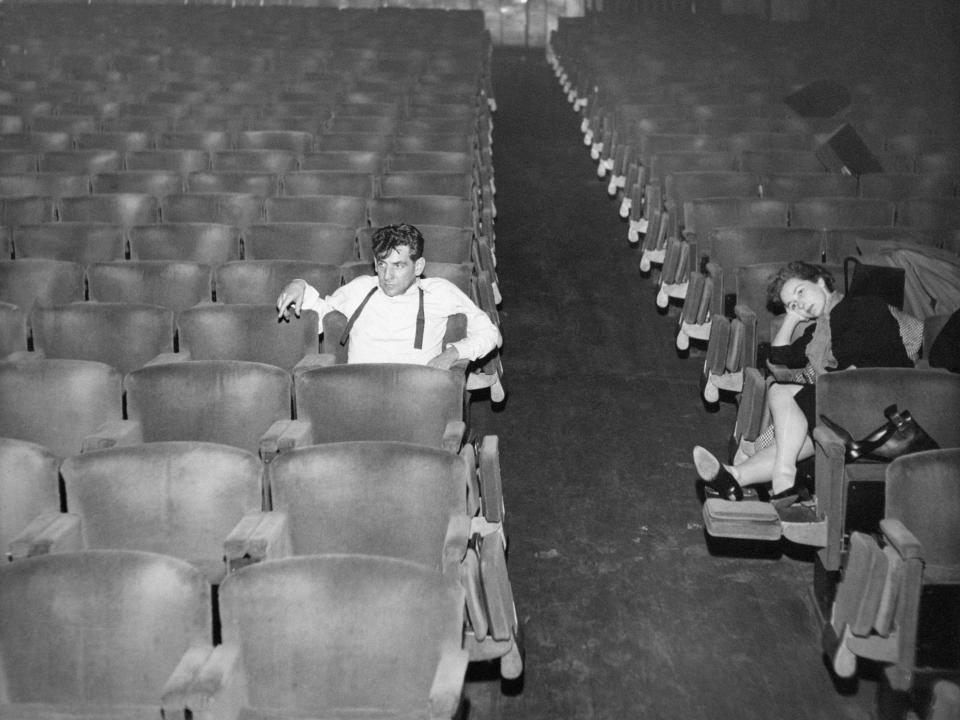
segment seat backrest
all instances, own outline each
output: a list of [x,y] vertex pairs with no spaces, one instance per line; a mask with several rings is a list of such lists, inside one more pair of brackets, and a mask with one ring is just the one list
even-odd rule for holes
[[13,242],[17,258],[44,258],[74,262],[84,265],[96,262],[125,259],[125,241],[123,226],[97,223],[44,223],[33,225],[25,225],[15,228],[13,232]]
[[739,153],[739,169],[744,172],[750,172],[759,174],[778,173],[808,173],[827,172],[814,151],[792,150],[745,150]]
[[46,306],[84,300],[85,291],[83,266],[78,263],[58,260],[34,258],[18,260],[0,260],[0,301],[19,306],[24,312],[28,312],[35,304]]
[[721,172],[737,170],[735,155],[725,151],[659,151],[650,156],[650,179],[662,183],[668,174],[678,172],[695,172],[706,171]]
[[451,515],[465,515],[468,468],[460,456],[446,451],[405,443],[368,441],[333,443],[305,447],[280,455],[269,464],[268,484],[273,509],[287,514],[294,554],[355,553],[396,557],[440,569],[445,536]]
[[901,457],[891,462],[886,471],[885,496],[885,517],[899,519],[922,544],[924,563],[933,576],[948,575],[960,583],[960,523],[955,522],[960,508],[960,448],[954,448],[921,452]]
[[472,201],[460,198],[444,196],[406,196],[402,197],[381,198],[368,202],[368,208],[370,223],[373,227],[403,223],[417,225],[441,225],[471,229],[475,228],[475,211]]
[[76,150],[45,152],[39,158],[40,172],[62,172],[85,175],[91,175],[102,172],[116,172],[122,169],[123,153],[115,149],[94,149],[90,150]]
[[225,571],[223,541],[247,512],[262,510],[262,465],[258,457],[248,451],[226,445],[201,442],[156,442],[89,452],[66,459],[61,468],[68,512],[79,515],[84,548],[138,550],[174,556],[192,563],[208,577],[219,581]]
[[388,171],[396,173],[427,172],[454,172],[458,173],[473,172],[476,160],[475,153],[466,151],[456,152],[426,151],[421,152],[393,152],[387,157]]
[[772,199],[715,197],[696,199],[686,202],[683,215],[685,220],[684,233],[695,233],[698,238],[707,236],[712,229],[723,227],[786,227],[788,223],[788,202]]
[[342,151],[331,150],[308,153],[301,158],[301,171],[341,171],[357,173],[379,174],[382,170],[385,162],[383,153],[357,150],[353,151],[348,150]]
[[139,421],[143,430],[144,441],[191,440],[220,443],[258,452],[260,439],[275,421],[290,418],[292,380],[289,373],[275,366],[252,362],[200,360],[174,362],[143,367],[127,375],[124,381],[128,419]]
[[906,227],[935,230],[940,232],[957,230],[960,226],[960,198],[908,198],[899,202],[897,206],[897,224]]
[[25,440],[43,445],[60,457],[80,453],[82,438],[95,432],[104,422],[122,419],[122,374],[116,369],[100,362],[66,359],[31,359],[20,362],[4,362],[0,364],[0,436]]
[[226,193],[195,193],[179,195],[169,195],[163,198],[161,205],[162,220],[166,223],[187,223],[194,222],[227,224],[242,228],[262,220],[263,212],[263,199],[250,193]]
[[309,170],[311,171],[289,172],[284,175],[284,194],[289,196],[338,195],[361,197],[368,198],[373,196],[374,190],[374,176],[369,173],[360,173],[343,171]]
[[131,260],[164,260],[192,262],[214,265],[240,258],[240,230],[234,226],[216,223],[166,223],[157,225],[138,225],[129,229],[130,255]]
[[460,373],[416,365],[384,363],[380,364],[351,364],[312,369],[297,375],[295,388],[296,417],[311,421],[314,443],[362,440],[391,440],[416,443],[439,448],[447,422],[464,420],[464,376]]
[[135,225],[151,224],[157,222],[159,204],[156,197],[142,193],[118,193],[110,194],[62,197],[56,203],[61,222],[101,222],[117,224],[127,227]]
[[264,172],[277,174],[295,170],[298,163],[296,154],[287,150],[265,149],[244,149],[242,150],[219,150],[211,153],[211,169],[215,171],[241,171]]
[[957,419],[960,408],[960,376],[938,370],[891,368],[860,368],[824,374],[817,381],[817,412],[828,416],[858,438],[870,433],[884,422],[883,408],[895,403],[901,411],[909,411],[915,419],[942,448],[960,447],[960,424]]
[[849,197],[809,197],[792,201],[790,208],[790,226],[824,229],[863,226],[893,226],[896,205],[891,201],[880,199]]
[[45,308],[35,307],[30,316],[34,348],[49,358],[68,358],[98,361],[116,367],[124,374],[140,367],[160,353],[173,352],[174,328],[174,311],[159,306],[128,303],[109,303],[83,302]]
[[187,178],[187,193],[236,193],[249,194],[261,198],[278,195],[280,191],[280,175],[266,172],[236,171],[205,171],[191,172]]
[[125,162],[128,170],[169,170],[185,175],[189,173],[209,169],[209,156],[205,151],[201,150],[181,148],[167,148],[154,150],[130,151],[125,154]]
[[243,236],[244,256],[247,260],[292,260],[337,265],[357,259],[356,227],[331,223],[307,223],[281,222],[250,225],[245,231]]
[[859,178],[859,192],[862,197],[883,199],[895,201],[908,197],[954,197],[956,190],[958,178],[957,174],[941,173],[922,174],[918,173],[864,173]]
[[853,197],[857,195],[858,187],[856,176],[821,172],[807,173],[771,173],[760,175],[759,182],[762,196],[794,201],[809,197]]
[[177,311],[212,299],[212,272],[210,266],[197,263],[166,261],[127,261],[123,262],[97,263],[89,266],[87,270],[88,289],[91,301],[139,303],[158,305]]
[[6,703],[57,706],[72,710],[85,706],[119,707],[142,706],[158,708],[162,689],[185,651],[191,646],[208,644],[212,641],[211,587],[199,572],[182,560],[149,553],[122,551],[90,551],[42,556],[0,566],[0,650]]
[[61,510],[58,469],[60,464],[59,458],[43,446],[30,442],[8,438],[0,438],[0,553],[5,553],[10,543],[27,525],[30,521],[42,513],[57,512]]
[[348,131],[332,131],[328,129],[316,137],[316,150],[321,151],[349,151],[374,152],[382,155],[390,151],[392,139],[390,135],[374,132]]
[[716,262],[728,272],[740,266],[766,263],[786,263],[796,259],[812,263],[820,263],[822,258],[823,234],[814,229],[786,227],[733,227],[729,228],[716,228],[708,233],[706,242],[700,246],[701,253],[709,256],[711,262]]
[[296,260],[245,260],[221,264],[215,270],[215,288],[217,301],[223,303],[274,304],[284,288],[293,278],[301,278],[317,289],[321,296],[330,295],[341,283],[341,267],[336,265]]
[[322,716],[327,710],[350,714],[350,710],[426,714],[427,699],[443,646],[452,642],[459,647],[462,630],[464,597],[462,589],[432,569],[397,559],[360,555],[327,555],[292,558],[249,566],[229,576],[219,588],[223,643],[244,647],[242,663],[248,682],[249,705],[283,714]]
[[318,329],[320,320],[314,311],[303,310],[299,320],[277,321],[276,304],[229,304],[218,303],[198,306],[180,312],[177,317],[180,352],[188,352],[193,360],[242,360],[269,364],[290,370],[306,355],[316,355],[319,351]]
[[303,195],[295,196],[267,198],[264,204],[265,218],[266,222],[301,222],[330,223],[355,227],[367,225],[366,197],[360,196],[332,195]]
[[41,196],[13,197],[0,197],[0,225],[14,227],[19,225],[52,222],[55,218],[55,200],[53,196],[45,195]]
[[157,197],[183,192],[183,175],[175,170],[125,170],[120,172],[107,172],[94,175],[91,182],[93,193],[101,194],[122,193],[142,193]]
[[475,202],[478,194],[473,172],[466,172],[394,172],[384,173],[380,178],[380,193],[382,197],[415,196],[449,196],[468,199]]

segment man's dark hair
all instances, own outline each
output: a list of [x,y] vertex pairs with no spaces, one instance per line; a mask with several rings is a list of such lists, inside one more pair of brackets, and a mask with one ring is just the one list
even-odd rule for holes
[[410,256],[413,261],[417,260],[423,255],[424,239],[419,229],[412,225],[405,224],[389,225],[377,228],[372,235],[371,241],[374,258],[382,259],[392,251],[400,247],[408,247]]
[[835,284],[832,274],[821,266],[801,261],[793,261],[784,266],[770,278],[767,289],[767,300],[775,308],[780,309],[784,307],[780,294],[786,281],[793,278],[814,282],[822,278],[828,291],[833,292]]

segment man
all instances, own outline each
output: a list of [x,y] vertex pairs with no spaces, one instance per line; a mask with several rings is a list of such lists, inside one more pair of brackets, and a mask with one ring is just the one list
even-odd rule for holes
[[[403,224],[382,227],[373,232],[372,243],[377,275],[359,277],[324,298],[302,279],[294,279],[284,289],[276,302],[280,318],[288,318],[290,306],[298,318],[302,308],[316,311],[321,318],[328,312],[340,310],[348,319],[345,335],[349,335],[348,361],[352,363],[369,362],[391,362],[421,364],[447,370],[460,359],[475,360],[487,354],[502,343],[500,333],[484,312],[453,284],[441,278],[420,278],[425,266],[423,254],[424,237],[415,226]],[[448,316],[463,313],[467,320],[466,338],[442,347]]]

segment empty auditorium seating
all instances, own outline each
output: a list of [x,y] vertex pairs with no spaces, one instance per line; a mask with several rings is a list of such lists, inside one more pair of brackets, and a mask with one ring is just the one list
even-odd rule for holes
[[81,452],[88,436],[101,430],[106,424],[121,421],[123,409],[121,381],[123,376],[119,370],[100,362],[70,359],[28,359],[0,363],[0,436],[41,444],[61,458]]
[[232,445],[255,452],[259,449],[261,438],[277,420],[289,422],[292,380],[289,373],[277,367],[254,362],[238,361],[204,361],[198,360],[155,364],[141,368],[127,375],[124,381],[126,401],[126,419],[115,432],[105,432],[94,440],[97,446],[110,447],[127,437],[145,442],[177,440],[194,440]]
[[262,510],[262,466],[257,456],[235,447],[203,442],[158,442],[102,450],[72,457],[61,465],[67,512],[35,513],[34,519],[10,547],[14,560],[41,554],[106,549],[143,551],[172,556],[193,564],[211,583],[219,583],[227,571],[222,549],[225,539],[247,514]]
[[392,714],[452,718],[459,706],[468,657],[460,646],[463,623],[463,590],[431,569],[409,562],[376,556],[327,555],[286,559],[254,565],[229,576],[220,587],[219,598],[223,643],[220,647],[198,647],[178,666],[178,683],[169,685],[164,695],[165,714],[196,713],[206,706],[223,704],[257,715]]
[[142,303],[162,306],[176,311],[212,299],[213,280],[211,267],[197,263],[166,261],[120,261],[92,264],[87,269],[88,292],[90,301],[126,303]]
[[214,281],[217,301],[225,303],[274,304],[285,286],[294,278],[302,278],[315,287],[323,297],[331,293],[341,284],[341,266],[298,260],[245,260],[238,262],[225,263],[216,268]]
[[113,366],[125,374],[144,365],[161,353],[173,353],[174,331],[174,311],[159,306],[128,303],[110,303],[84,302],[48,307],[35,307],[29,316],[34,350],[49,358],[66,358],[97,361]]
[[98,715],[160,715],[162,692],[188,648],[212,642],[211,589],[201,573],[182,560],[151,553],[124,551],[88,551],[33,558],[0,567],[0,650],[3,662],[5,687],[0,710],[9,716],[84,718],[93,707]]
[[73,223],[68,222],[18,226],[13,232],[13,245],[15,258],[44,258],[72,262],[84,265],[96,262],[123,260],[126,254],[126,240],[122,226],[102,223]]
[[278,320],[275,304],[250,305],[217,303],[194,307],[180,312],[177,317],[179,352],[193,360],[240,360],[271,364],[289,370],[302,366],[309,366],[311,360],[316,360],[319,352],[318,328],[320,320],[313,311],[302,311],[300,321]]
[[213,265],[239,259],[241,254],[240,231],[238,227],[214,223],[168,223],[154,225],[137,225],[129,229],[130,260],[139,261],[174,261],[191,262]]

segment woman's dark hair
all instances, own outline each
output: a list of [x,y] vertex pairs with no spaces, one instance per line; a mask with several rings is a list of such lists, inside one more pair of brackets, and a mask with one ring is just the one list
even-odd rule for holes
[[769,279],[767,290],[768,303],[774,307],[780,309],[784,307],[780,294],[786,281],[793,278],[813,282],[822,278],[828,291],[833,292],[835,283],[832,274],[821,266],[801,261],[793,261],[783,267]]

